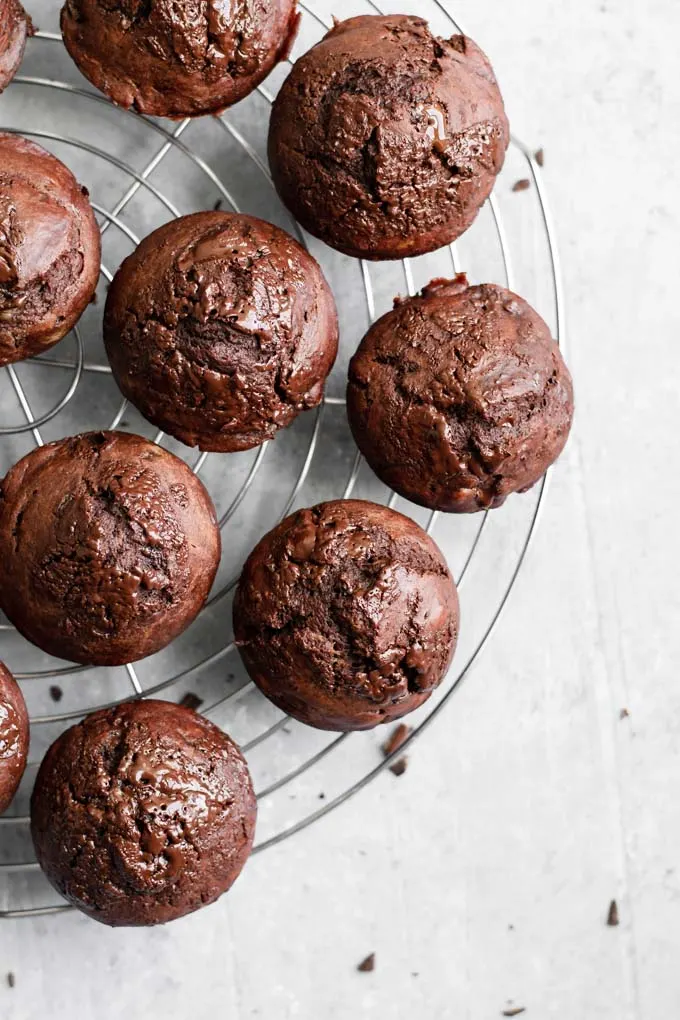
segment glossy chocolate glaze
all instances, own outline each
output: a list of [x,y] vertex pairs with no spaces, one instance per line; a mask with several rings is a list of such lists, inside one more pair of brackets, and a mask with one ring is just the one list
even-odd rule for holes
[[522,297],[495,285],[468,286],[464,274],[452,281],[435,280],[414,299],[395,302],[395,308],[372,325],[350,363],[347,405],[349,421],[358,446],[377,475],[394,490],[414,502],[434,509],[456,512],[471,512],[501,505],[509,493],[530,489],[559,455],[567,440],[573,416],[572,379],[547,325]]
[[186,707],[148,699],[93,713],[61,735],[46,754],[37,777],[31,804],[31,829],[37,858],[48,879],[70,902],[96,920],[113,926],[152,925],[175,919],[214,901],[234,883],[250,853],[255,829],[256,803],[247,765],[236,745],[216,726]]
[[400,717],[421,705],[444,678],[456,644],[459,614],[457,592],[444,558],[431,538],[412,520],[384,506],[357,500],[338,500],[293,513],[260,541],[244,565],[234,604],[234,626],[237,645],[251,678],[278,707],[306,724],[329,730],[365,729]]
[[100,267],[100,234],[87,194],[64,164],[38,146],[19,136],[0,133],[0,366],[38,354],[62,339],[77,321],[94,294]]
[[254,90],[279,60],[284,59],[294,39],[298,23],[294,0],[195,0],[179,3],[169,0],[67,0],[61,12],[61,28],[66,47],[84,75],[118,105],[151,115],[181,117],[220,112]]
[[104,319],[104,340],[115,378],[125,396],[155,425],[189,445],[215,451],[244,450],[271,438],[301,411],[316,406],[323,398],[324,382],[337,354],[338,332],[334,300],[318,264],[295,240],[278,228],[254,217],[207,211],[177,219],[151,234],[121,266],[108,292]]
[[29,747],[29,718],[22,693],[17,683],[2,662],[0,662],[0,815],[4,812],[10,804],[18,788],[26,766]]
[[10,82],[19,68],[24,52],[27,36],[33,34],[33,29],[31,21],[18,0],[0,0],[0,94]]
[[455,239],[471,225],[502,167],[510,135],[502,99],[488,60],[472,40],[459,35],[447,40],[435,38],[422,18],[402,15],[356,17],[336,24],[323,40],[298,60],[273,105],[269,137],[269,163],[280,197],[306,229],[336,249],[356,257],[387,259],[425,253]]
[[163,648],[191,623],[209,595],[220,557],[220,536],[212,503],[202,483],[183,461],[143,438],[125,433],[95,432],[64,439],[35,450],[13,467],[0,485],[0,605],[22,635],[49,653],[71,661],[101,665],[116,665],[140,659]]

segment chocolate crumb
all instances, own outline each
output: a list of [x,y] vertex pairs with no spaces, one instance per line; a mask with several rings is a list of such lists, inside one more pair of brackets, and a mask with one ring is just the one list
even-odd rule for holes
[[622,720],[628,717],[629,717],[630,713],[628,709],[625,707],[620,710],[619,717]]
[[375,968],[375,953],[370,953],[357,967],[358,972],[372,972]]
[[52,700],[57,703],[61,701],[63,694],[61,687],[57,685],[52,685],[49,689],[49,693]]
[[526,1007],[510,1007],[502,1011],[502,1016],[507,1017],[514,1017],[526,1012]]
[[419,972],[411,972],[411,976],[415,977],[419,977]]
[[402,757],[395,762],[391,765],[389,767],[390,772],[396,776],[399,777],[403,775],[407,768],[408,762],[408,757]]
[[325,800],[325,793],[321,792],[320,794],[319,792],[318,798],[323,800],[324,798]]
[[97,305],[98,303],[98,296],[96,291],[94,291],[90,300],[90,304],[93,305]]
[[16,983],[15,976],[13,972],[7,972],[7,983],[10,988],[14,988]]
[[214,203],[213,210],[217,211],[221,210],[222,206],[223,203],[221,198]]
[[531,183],[529,179],[525,178],[516,181],[512,188],[512,192],[519,192],[527,190],[531,187]]
[[410,732],[410,727],[402,722],[393,730],[387,739],[382,745],[383,754],[388,757],[399,749],[406,739]]
[[195,711],[203,704],[203,699],[199,697],[193,692],[186,692],[179,703],[181,706],[189,708]]
[[540,147],[535,153],[534,157],[536,162],[541,168],[544,166],[545,158],[544,149]]
[[508,924],[508,930],[510,931],[514,931],[514,925],[512,924]]
[[610,904],[606,922],[607,926],[619,926],[619,914],[616,900],[612,900]]

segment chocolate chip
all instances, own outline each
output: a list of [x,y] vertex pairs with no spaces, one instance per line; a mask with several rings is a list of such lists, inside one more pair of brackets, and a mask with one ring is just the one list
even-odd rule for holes
[[375,953],[370,953],[357,967],[358,972],[372,972],[375,968]]
[[387,739],[382,745],[383,754],[387,757],[397,751],[399,747],[403,744],[410,732],[410,727],[402,722],[393,730]]
[[531,183],[529,179],[525,178],[516,181],[512,188],[512,192],[519,192],[527,190],[531,187]]
[[192,692],[186,692],[179,703],[181,706],[189,708],[195,711],[203,704],[203,700],[194,693]]
[[49,693],[52,700],[57,703],[61,701],[63,694],[62,689],[57,685],[52,685],[49,689]]
[[389,770],[396,776],[399,777],[404,774],[407,768],[408,762],[408,758],[404,756],[389,766]]
[[545,157],[543,148],[539,148],[536,152],[534,156],[535,160],[540,167],[544,166]]
[[13,972],[7,972],[7,983],[10,988],[14,988],[16,983],[15,976]]
[[514,1017],[526,1012],[526,1007],[510,1007],[504,1010],[503,1010],[501,1015],[505,1017]]
[[610,904],[606,922],[607,926],[619,926],[619,916],[618,907],[616,901],[612,900]]

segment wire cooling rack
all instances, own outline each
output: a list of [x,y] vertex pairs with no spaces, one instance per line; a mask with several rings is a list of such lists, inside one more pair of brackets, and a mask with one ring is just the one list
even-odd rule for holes
[[[21,683],[31,714],[31,760],[16,800],[0,823],[0,917],[33,916],[68,909],[44,880],[33,857],[28,826],[28,801],[40,757],[58,733],[88,712],[132,698],[158,696],[178,701],[189,692],[202,700],[200,708],[240,743],[253,773],[259,804],[257,853],[298,832],[348,799],[393,762],[442,710],[490,638],[523,563],[545,491],[545,478],[533,491],[498,510],[465,517],[429,513],[398,498],[375,479],[356,452],[344,415],[344,386],[348,360],[370,322],[389,308],[394,294],[413,294],[432,277],[466,270],[473,281],[498,281],[522,293],[537,306],[562,342],[564,325],[558,257],[538,161],[515,137],[495,192],[471,230],[459,242],[431,255],[398,263],[370,264],[340,256],[304,234],[279,203],[271,183],[265,156],[269,104],[289,68],[280,66],[254,94],[221,116],[169,123],[118,110],[84,81],[66,55],[59,34],[43,31],[30,40],[21,73],[0,99],[0,129],[22,133],[57,154],[89,188],[102,233],[103,261],[97,299],[68,338],[45,355],[0,371],[0,473],[36,445],[88,428],[120,428],[144,434],[183,457],[208,486],[218,509],[225,551],[213,594],[196,623],[166,651],[134,665],[104,670],[61,663],[33,648],[5,621],[0,622],[0,654]],[[302,416],[274,441],[240,455],[198,454],[154,431],[121,397],[111,377],[101,342],[101,311],[106,287],[119,263],[149,231],[171,217],[212,206],[251,212],[291,230],[319,259],[334,290],[340,314],[341,350],[322,406]],[[462,599],[462,634],[452,670],[440,689],[408,721],[414,725],[406,742],[388,758],[380,750],[388,730],[336,735],[310,730],[274,709],[255,689],[242,668],[232,640],[230,603],[243,559],[261,535],[295,507],[350,494],[389,503],[418,520],[434,536],[449,559]],[[319,39],[331,24],[331,14],[305,5],[293,59]],[[440,36],[461,30],[438,0],[417,7]],[[511,186],[517,179],[530,181],[517,195]],[[363,12],[379,13],[377,5],[363,0]]]

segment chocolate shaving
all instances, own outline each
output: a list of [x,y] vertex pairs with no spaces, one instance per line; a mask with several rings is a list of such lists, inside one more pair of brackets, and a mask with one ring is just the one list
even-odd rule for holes
[[52,685],[49,689],[49,693],[52,700],[57,703],[61,701],[63,694],[62,688],[57,685]]
[[609,907],[606,924],[609,926],[619,926],[619,914],[616,900],[612,900]]
[[526,1007],[510,1007],[502,1011],[502,1016],[507,1017],[514,1017],[526,1012]]
[[405,772],[407,768],[408,762],[408,758],[404,756],[389,766],[389,770],[396,776],[398,777],[402,776]]
[[387,739],[382,745],[383,754],[388,757],[399,749],[410,733],[410,727],[402,722],[393,730]]
[[512,192],[521,192],[527,190],[531,187],[531,183],[528,178],[524,178],[516,181],[512,188]]
[[179,704],[184,707],[190,708],[195,711],[203,704],[203,699],[199,697],[193,692],[187,692],[182,698]]
[[214,211],[218,211],[221,210],[222,206],[222,199],[218,199],[214,204],[213,209]]
[[542,168],[544,165],[545,160],[544,149],[540,147],[536,152],[534,156],[536,163]]
[[7,972],[7,983],[10,988],[14,988],[16,983],[15,976],[13,972]]
[[357,970],[364,973],[368,972],[372,972],[375,968],[375,953],[371,953],[357,966]]
[[625,707],[620,710],[619,717],[622,720],[628,717],[629,717],[630,713],[628,709]]

